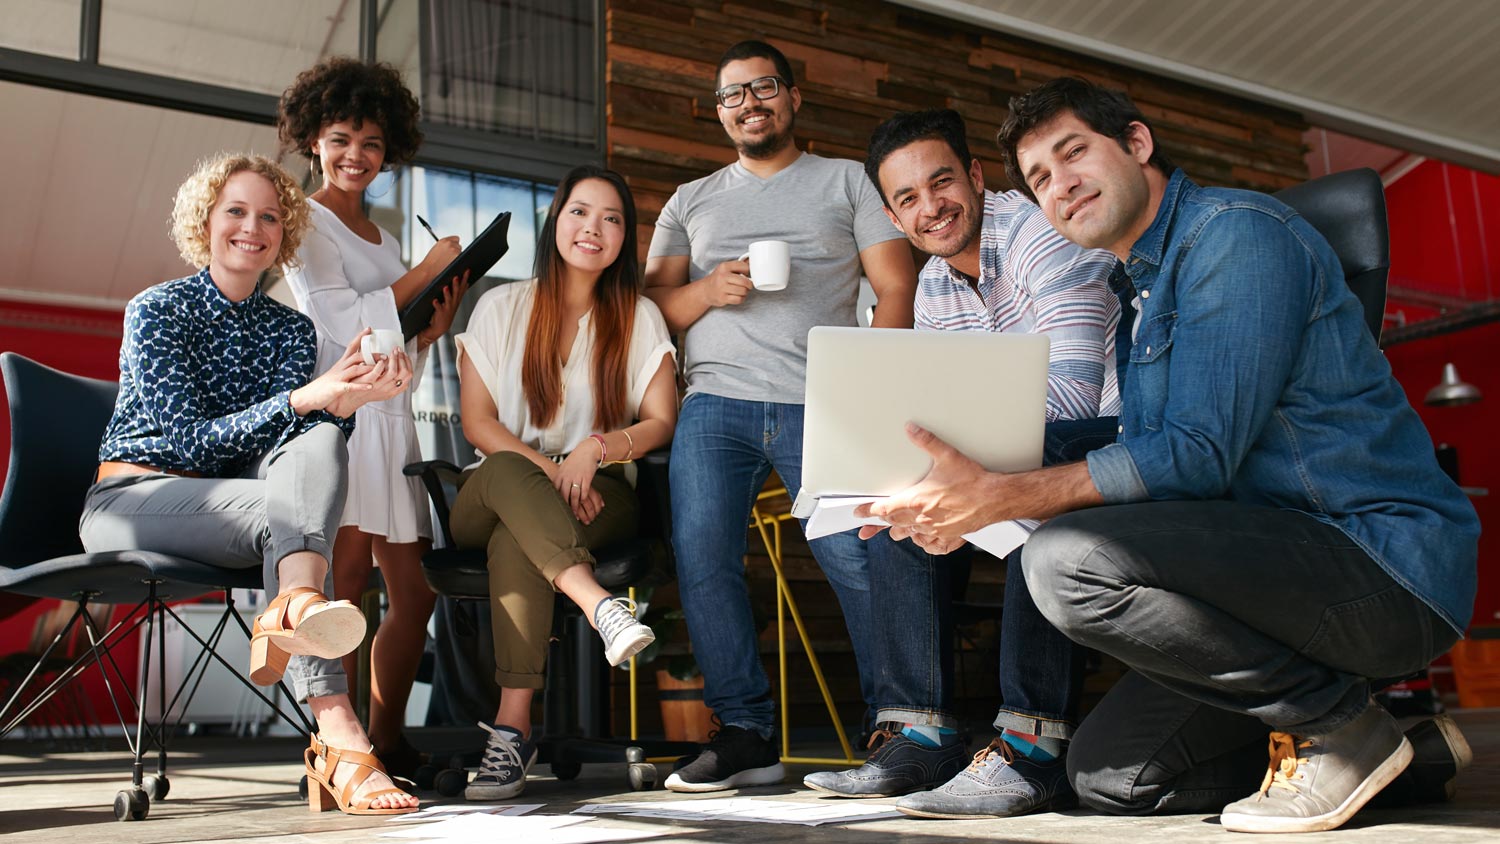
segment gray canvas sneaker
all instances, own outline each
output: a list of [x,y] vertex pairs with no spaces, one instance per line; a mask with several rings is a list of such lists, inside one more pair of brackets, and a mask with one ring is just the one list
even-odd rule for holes
[[654,632],[636,618],[636,604],[625,597],[602,599],[594,609],[594,622],[604,644],[607,660],[611,666],[619,666],[654,641]]
[[869,742],[876,748],[859,768],[842,771],[812,773],[803,778],[804,785],[816,791],[852,798],[873,798],[894,796],[936,787],[948,781],[962,769],[969,756],[962,742],[956,741],[943,747],[931,748],[909,738],[901,733],[882,729],[873,734]]
[[1372,702],[1358,718],[1326,736],[1300,737],[1274,730],[1270,735],[1270,762],[1260,791],[1225,807],[1220,817],[1221,826],[1233,832],[1286,833],[1332,830],[1343,824],[1404,770],[1412,759],[1412,747],[1388,712]]
[[[479,771],[465,789],[465,800],[477,802],[492,802],[511,798],[521,794],[525,787],[527,773],[537,758],[538,750],[531,738],[509,739],[499,727],[480,722],[478,726],[486,732],[487,740]],[[508,727],[503,728],[513,734],[518,732]]]

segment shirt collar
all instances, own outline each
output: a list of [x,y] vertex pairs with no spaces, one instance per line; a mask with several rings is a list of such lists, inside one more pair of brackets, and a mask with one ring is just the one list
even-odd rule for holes
[[1180,199],[1194,185],[1180,168],[1173,171],[1164,191],[1157,213],[1151,225],[1132,246],[1130,266],[1135,266],[1137,260],[1156,266],[1160,266],[1165,248],[1166,239]]
[[216,286],[210,275],[208,267],[204,267],[193,277],[195,281],[193,288],[199,311],[204,314],[208,322],[214,322],[226,314],[240,310],[248,311],[258,304],[262,294],[259,284],[250,296],[238,303],[229,301]]
[[[982,211],[982,221],[980,229],[975,233],[975,237],[981,244],[979,275],[972,281],[981,289],[987,289],[993,278],[986,278],[987,261],[983,246],[983,233],[992,229],[1000,195],[987,189],[983,192]],[[957,286],[969,288],[971,281],[950,264],[947,259],[937,258],[946,272],[947,279]]]

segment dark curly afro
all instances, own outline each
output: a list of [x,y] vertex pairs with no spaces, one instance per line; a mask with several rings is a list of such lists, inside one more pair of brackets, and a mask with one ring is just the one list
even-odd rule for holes
[[403,84],[399,72],[388,63],[368,64],[348,57],[331,57],[301,73],[281,97],[277,125],[283,151],[295,151],[312,159],[311,146],[324,126],[346,120],[361,124],[368,119],[379,126],[386,138],[385,169],[405,163],[415,155],[423,139],[418,127],[419,104],[411,91]]

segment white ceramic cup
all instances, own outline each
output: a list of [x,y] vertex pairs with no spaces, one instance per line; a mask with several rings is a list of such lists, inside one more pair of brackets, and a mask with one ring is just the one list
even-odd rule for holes
[[790,245],[784,241],[767,240],[752,243],[740,260],[749,260],[751,265],[750,277],[756,290],[764,291],[781,291],[788,285],[790,266]]
[[362,360],[366,365],[374,365],[376,355],[388,356],[396,349],[404,345],[402,332],[398,330],[380,329],[375,329],[362,338],[360,348]]

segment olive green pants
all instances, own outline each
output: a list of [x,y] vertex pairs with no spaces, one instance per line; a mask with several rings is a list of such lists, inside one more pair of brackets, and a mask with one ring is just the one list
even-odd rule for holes
[[606,466],[594,476],[593,487],[602,497],[605,504],[591,525],[581,524],[543,470],[524,456],[513,452],[498,452],[489,456],[461,486],[451,513],[450,526],[459,547],[487,549],[497,683],[504,688],[543,689],[546,654],[552,626],[556,578],[573,565],[595,563],[591,550],[630,538],[637,530],[638,503],[633,489],[624,477],[624,466]]

